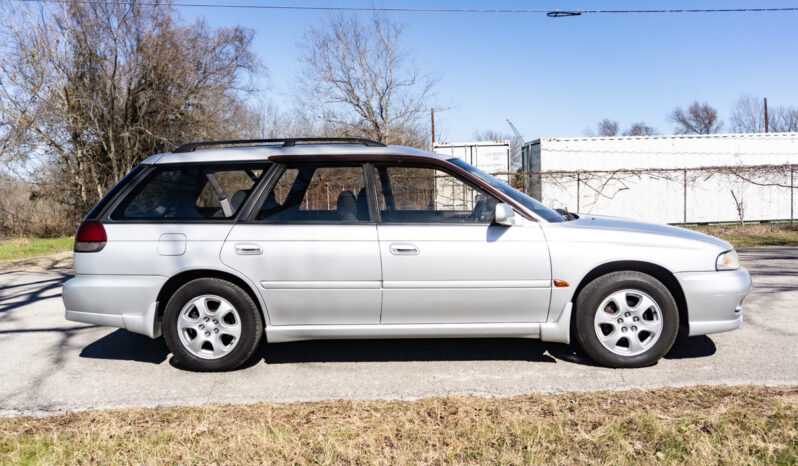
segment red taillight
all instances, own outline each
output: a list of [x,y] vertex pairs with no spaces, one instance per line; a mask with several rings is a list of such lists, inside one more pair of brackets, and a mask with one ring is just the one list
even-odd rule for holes
[[85,221],[80,224],[75,236],[74,252],[97,252],[103,249],[107,241],[107,235],[103,225],[97,221]]

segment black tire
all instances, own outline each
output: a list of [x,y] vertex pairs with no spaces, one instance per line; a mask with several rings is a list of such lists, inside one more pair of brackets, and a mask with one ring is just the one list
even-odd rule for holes
[[[236,369],[250,358],[260,342],[263,332],[263,324],[260,312],[250,296],[238,286],[225,280],[213,278],[202,278],[190,281],[178,289],[169,300],[166,306],[163,319],[163,332],[165,340],[177,364],[187,369],[197,371],[227,371]],[[196,298],[205,295],[211,295],[222,298],[231,304],[239,316],[240,324],[240,335],[234,346],[228,353],[214,359],[204,359],[193,354],[183,343],[178,326],[178,318],[185,307]]]
[[[620,368],[635,368],[653,365],[669,351],[677,336],[679,328],[679,315],[677,305],[669,290],[661,282],[649,275],[640,272],[628,271],[621,271],[607,274],[595,279],[582,289],[575,302],[575,336],[582,349],[596,362],[607,367]],[[653,343],[640,354],[630,355],[618,354],[605,347],[599,339],[597,332],[596,315],[605,299],[622,290],[631,290],[643,293],[652,299],[659,308],[661,315],[661,332],[656,340],[652,339]],[[630,323],[622,324],[618,323],[618,327],[622,326],[623,333],[631,329]],[[610,333],[621,329],[610,327]],[[642,340],[630,333],[626,336]],[[623,342],[624,334],[620,334],[619,342]],[[641,331],[646,336],[652,335]]]

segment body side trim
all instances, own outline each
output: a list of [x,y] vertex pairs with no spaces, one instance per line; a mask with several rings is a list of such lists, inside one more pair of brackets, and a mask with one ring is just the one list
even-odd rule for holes
[[550,280],[456,280],[434,281],[414,281],[405,280],[401,281],[383,281],[383,287],[387,289],[416,289],[427,288],[442,289],[465,288],[481,289],[492,288],[548,288],[552,285]]
[[533,338],[540,338],[540,324],[534,323],[479,323],[475,324],[382,324],[360,325],[310,325],[266,326],[267,342],[273,343],[323,339],[361,339],[384,338]]

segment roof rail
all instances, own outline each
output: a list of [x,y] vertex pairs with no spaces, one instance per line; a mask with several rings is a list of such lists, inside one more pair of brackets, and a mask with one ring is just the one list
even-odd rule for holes
[[385,147],[385,144],[373,140],[362,138],[338,138],[332,137],[330,138],[288,138],[266,139],[232,140],[210,141],[194,142],[183,144],[171,152],[176,153],[194,152],[198,147],[222,145],[226,146],[244,144],[259,144],[282,143],[283,147],[295,146],[298,143],[302,144],[313,143],[361,144],[372,147]]

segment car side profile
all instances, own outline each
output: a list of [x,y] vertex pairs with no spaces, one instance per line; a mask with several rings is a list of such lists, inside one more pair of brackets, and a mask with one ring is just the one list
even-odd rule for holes
[[263,338],[269,343],[317,339],[483,337],[535,338],[568,344],[574,339],[594,361],[609,367],[640,367],[654,364],[672,348],[681,327],[691,336],[734,330],[742,323],[742,303],[752,284],[730,244],[716,238],[679,228],[592,215],[561,214],[461,160],[400,146],[388,146],[365,139],[297,139],[189,143],[169,153],[151,156],[136,167],[88,213],[75,235],[75,277],[66,283],[62,294],[68,320],[119,327],[157,339],[162,333],[177,363],[198,371],[232,370],[249,359]]

